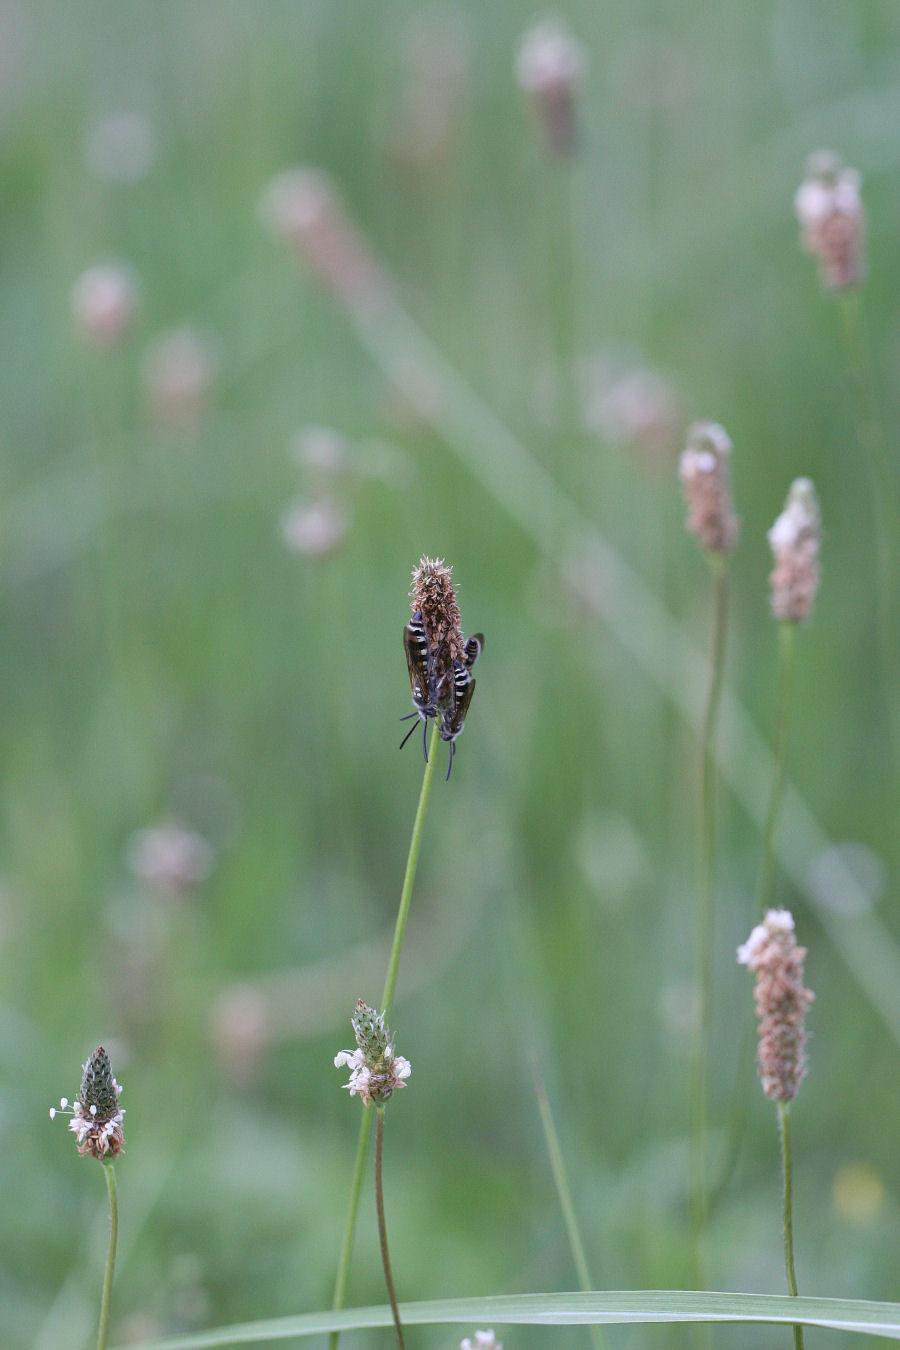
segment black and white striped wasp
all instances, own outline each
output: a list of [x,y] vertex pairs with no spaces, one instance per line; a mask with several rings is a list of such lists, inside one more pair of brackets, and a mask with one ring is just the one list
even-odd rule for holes
[[449,744],[449,761],[446,779],[449,780],[455,749],[455,741],[464,728],[466,715],[473,695],[476,682],[472,677],[471,670],[482,651],[485,637],[479,633],[468,639],[465,644],[463,662],[454,661],[452,692],[450,699],[441,705],[440,737]]
[[[427,763],[427,719],[437,717],[439,713],[435,675],[435,658],[431,651],[421,610],[417,610],[403,632],[403,639],[409,674],[414,711],[400,719],[420,718],[423,723],[423,753]],[[415,723],[400,742],[401,749],[416,729]]]

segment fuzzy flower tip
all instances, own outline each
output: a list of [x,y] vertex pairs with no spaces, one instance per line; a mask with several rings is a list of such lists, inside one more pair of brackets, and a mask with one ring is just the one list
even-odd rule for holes
[[732,445],[729,437],[720,425],[709,422],[696,422],[689,429],[686,447],[680,458],[679,472],[683,493],[688,509],[687,530],[696,536],[708,551],[718,553],[730,551],[737,544],[739,521],[733,510],[729,474],[729,461]]
[[775,618],[781,621],[799,622],[808,618],[812,612],[819,582],[819,557],[821,530],[821,519],[818,498],[812,481],[803,477],[794,481],[787,496],[785,507],[767,534],[773,554],[775,565],[770,577],[772,609]]
[[421,612],[430,652],[433,653],[435,680],[439,686],[452,681],[454,662],[465,662],[465,645],[461,629],[461,617],[452,580],[452,567],[447,567],[442,559],[433,559],[423,556],[412,574],[412,587],[410,592],[412,613]]
[[534,25],[524,34],[517,53],[515,67],[517,80],[521,88],[532,100],[548,147],[552,152],[562,155],[570,153],[576,145],[575,94],[586,73],[587,63],[584,48],[558,19],[548,19]]
[[393,1042],[383,1016],[360,999],[351,1020],[357,1044],[356,1051],[342,1050],[334,1058],[335,1067],[348,1066],[351,1070],[350,1081],[344,1085],[352,1095],[359,1095],[365,1107],[373,1101],[380,1104],[388,1100],[396,1089],[404,1087],[411,1071],[409,1060],[395,1054]]
[[493,1329],[475,1331],[474,1338],[465,1337],[460,1344],[460,1350],[503,1350],[502,1343],[497,1340]]
[[822,284],[832,291],[845,290],[859,284],[865,274],[865,217],[860,194],[861,179],[858,171],[843,165],[838,156],[829,151],[818,151],[809,159],[804,180],[795,194],[794,205],[800,228],[801,248],[818,259]]
[[303,259],[318,278],[338,299],[352,310],[369,310],[382,304],[388,289],[386,280],[348,216],[334,186],[326,174],[312,168],[298,167],[282,171],[267,185],[259,206],[259,216],[264,225],[295,254]]
[[125,1113],[117,1103],[122,1090],[113,1076],[107,1051],[100,1045],[83,1066],[83,1076],[78,1098],[70,1106],[67,1098],[62,1098],[59,1108],[50,1108],[50,1118],[54,1119],[58,1111],[72,1116],[68,1128],[76,1135],[79,1155],[90,1155],[99,1160],[118,1157],[124,1150],[123,1119]]
[[753,929],[747,941],[738,949],[737,960],[757,974],[754,997],[759,1028],[758,1063],[763,1091],[771,1100],[789,1102],[794,1098],[807,1071],[805,1017],[806,1011],[815,996],[803,986],[803,965],[807,950],[797,945],[792,914],[785,910],[769,910],[762,923]]

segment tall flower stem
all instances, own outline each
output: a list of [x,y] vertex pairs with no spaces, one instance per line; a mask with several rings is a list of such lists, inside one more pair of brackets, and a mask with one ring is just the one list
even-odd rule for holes
[[[777,1106],[781,1147],[784,1209],[784,1241],[787,1282],[790,1295],[796,1297],[798,1293],[794,1260],[792,1212],[792,1175],[789,1118],[789,1107],[787,1101],[779,1100]],[[793,1329],[795,1350],[803,1350],[803,1330],[801,1325],[794,1325]]]
[[786,772],[788,733],[793,681],[794,636],[795,624],[789,621],[780,621],[779,626],[778,687],[775,738],[773,750],[772,777],[769,802],[763,834],[763,854],[760,878],[758,910],[762,917],[771,906],[775,861],[775,841],[779,811]]
[[[568,1175],[545,1088],[537,1063],[533,1061],[532,1070],[538,1104],[554,1181],[566,1229],[573,1261],[581,1289],[585,1292],[591,1292],[594,1287],[587,1262],[584,1246],[573,1201]],[[607,1343],[599,1325],[592,1324],[589,1329],[595,1350],[603,1350]]]
[[376,1108],[375,1179],[376,1204],[380,1246],[387,1290],[393,1314],[399,1350],[405,1350],[403,1333],[390,1264],[383,1196],[382,1163],[384,1119],[384,1108],[379,1104]]
[[895,754],[900,748],[900,710],[894,690],[900,676],[893,587],[898,532],[900,528],[900,498],[897,481],[890,461],[878,412],[870,352],[866,337],[860,292],[855,288],[842,293],[839,304],[848,374],[854,398],[859,441],[867,458],[871,485],[878,565],[877,593],[880,654],[883,668],[882,674],[892,722]]
[[701,732],[701,783],[698,884],[695,911],[696,986],[699,1005],[692,1047],[690,1087],[690,1213],[696,1278],[702,1285],[701,1243],[707,1215],[706,1148],[707,1118],[707,1074],[711,1021],[711,996],[714,931],[714,896],[713,892],[716,790],[716,734],[723,683],[728,604],[727,567],[723,553],[710,553],[714,590],[714,608],[710,681]]
[[101,1300],[97,1345],[99,1350],[106,1350],[111,1293],[113,1282],[118,1232],[118,1210],[116,1181],[114,1163],[110,1160],[104,1160],[103,1167],[108,1191],[110,1224],[109,1240]]
[[549,218],[548,227],[548,258],[549,310],[551,322],[556,395],[558,450],[561,465],[565,466],[565,454],[571,451],[571,437],[576,434],[579,422],[576,359],[576,297],[573,204],[573,169],[570,155],[554,155],[548,159],[546,177]]
[[420,794],[412,831],[410,845],[401,893],[392,945],[382,998],[381,1010],[387,1018],[395,989],[405,931],[424,829],[424,825],[434,773],[439,743],[439,719],[435,718],[432,730]]
[[[415,816],[382,999],[382,1011],[387,1015],[393,998],[419,855],[439,744],[439,724],[436,718],[431,735],[418,804]],[[367,1152],[372,1112],[370,1105],[362,1108],[349,1205],[336,1276],[332,1305],[334,1311],[341,1309],[344,1305]],[[332,1331],[329,1342],[330,1350],[337,1350],[340,1333]]]

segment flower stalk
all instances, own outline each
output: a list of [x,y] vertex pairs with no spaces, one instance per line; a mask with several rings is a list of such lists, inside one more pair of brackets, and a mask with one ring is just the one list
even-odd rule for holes
[[707,1069],[711,1026],[712,978],[715,921],[714,880],[716,805],[716,737],[723,685],[728,609],[727,554],[736,546],[740,524],[733,510],[729,466],[732,444],[725,430],[714,422],[696,422],[689,428],[687,444],[679,460],[679,476],[688,512],[686,527],[706,550],[713,582],[713,623],[709,683],[701,727],[700,748],[701,773],[698,841],[699,845],[698,876],[695,906],[695,982],[698,1004],[691,1051],[690,1082],[689,1179],[689,1210],[692,1238],[695,1280],[701,1287],[704,1282],[701,1249],[708,1208],[706,1165],[707,1103]]
[[114,1275],[118,1233],[118,1208],[116,1174],[112,1158],[108,1156],[104,1161],[103,1166],[107,1187],[109,1206],[110,1230],[101,1301],[97,1345],[99,1350],[106,1350],[111,1294]]
[[399,1350],[405,1350],[403,1332],[390,1263],[384,1206],[382,1165],[384,1120],[384,1107],[380,1103],[376,1108],[375,1177],[375,1188],[380,1248],[388,1295],[393,1315]]
[[[532,1070],[539,1110],[555,1186],[566,1229],[571,1254],[582,1292],[591,1292],[594,1287],[588,1265],[583,1241],[573,1200],[568,1174],[545,1087],[537,1062],[533,1061]],[[594,1350],[603,1350],[607,1343],[600,1326],[591,1323],[589,1331]]]

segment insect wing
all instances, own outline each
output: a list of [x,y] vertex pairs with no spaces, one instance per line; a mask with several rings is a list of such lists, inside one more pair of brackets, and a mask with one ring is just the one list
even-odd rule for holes
[[431,705],[428,676],[428,643],[418,614],[403,630],[403,639],[407,662],[413,703],[421,714]]
[[476,682],[473,678],[466,681],[465,687],[455,700],[453,707],[444,714],[441,727],[441,735],[443,739],[452,742],[463,731],[466,716],[470,705]]

